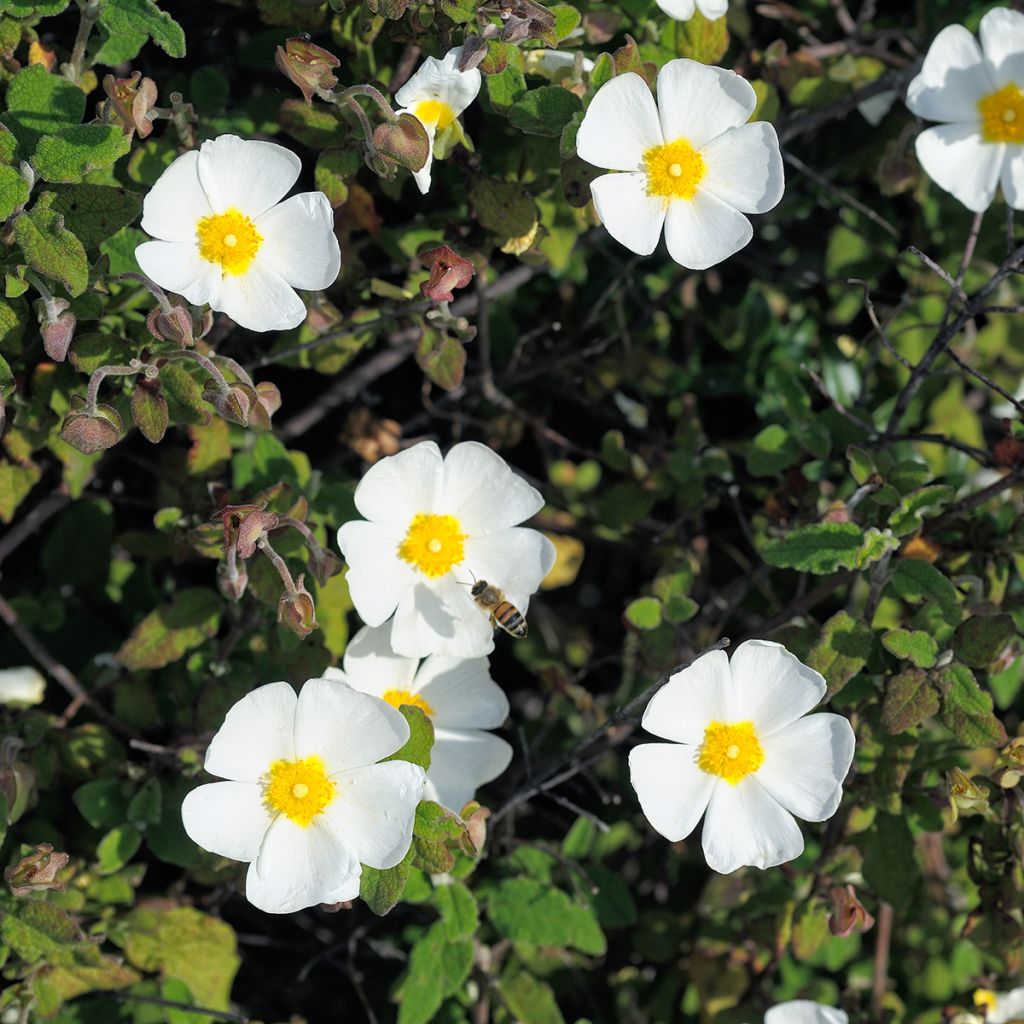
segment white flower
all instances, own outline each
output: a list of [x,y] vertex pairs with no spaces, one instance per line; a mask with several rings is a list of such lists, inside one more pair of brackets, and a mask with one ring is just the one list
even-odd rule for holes
[[[548,48],[542,48],[525,51],[524,55],[525,61],[525,70],[529,72],[541,73],[551,78],[557,78],[560,72],[574,68],[576,63],[577,50],[563,50]],[[594,68],[594,61],[584,56],[581,60],[581,70],[588,75]]]
[[8,704],[37,705],[43,701],[46,683],[45,679],[38,670],[29,665],[0,670],[0,703]]
[[765,1013],[764,1024],[848,1024],[848,1015],[842,1010],[808,1000],[795,1000],[775,1005]]
[[289,683],[277,682],[258,687],[233,706],[206,751],[205,770],[228,781],[204,785],[187,794],[181,809],[185,830],[196,843],[212,853],[249,863],[245,895],[256,907],[270,913],[286,913],[310,906],[352,899],[359,894],[361,863],[384,870],[401,862],[410,847],[414,814],[425,784],[423,768],[403,761],[376,763],[398,750],[409,738],[409,727],[399,711],[334,679],[307,680],[298,698]]
[[435,135],[453,128],[460,133],[457,117],[477,98],[483,77],[476,67],[462,72],[456,66],[462,47],[450,49],[442,60],[428,56],[415,74],[396,93],[394,99],[400,108],[399,113],[409,113],[419,119],[426,130],[430,143],[430,150],[423,168],[412,173],[420,192],[425,195],[431,186],[431,168],[435,153]]
[[985,1024],[1008,1024],[1012,1021],[1024,1020],[1024,986],[1005,993],[998,993],[985,989],[976,990],[973,997],[975,1006],[985,1008]]
[[487,658],[461,659],[433,655],[423,661],[394,654],[387,627],[364,627],[349,643],[344,653],[343,670],[327,669],[327,676],[347,681],[354,689],[382,699],[395,708],[405,704],[417,706],[431,718],[435,734],[424,797],[459,813],[478,788],[502,774],[511,762],[512,749],[506,741],[484,730],[502,726],[510,710],[504,692],[490,677]]
[[728,8],[728,0],[656,0],[659,7],[671,17],[677,20],[687,20],[692,18],[698,9],[705,18],[713,20],[725,16]]
[[455,445],[443,460],[436,443],[422,442],[372,465],[359,484],[354,495],[355,506],[367,521],[348,521],[338,532],[339,546],[348,563],[347,582],[356,610],[367,625],[379,626],[394,614],[390,638],[393,651],[408,658],[436,654],[466,658],[482,657],[494,649],[493,630],[489,614],[476,604],[470,592],[473,581],[485,581],[502,590],[507,600],[525,615],[530,597],[555,561],[553,544],[537,531],[516,526],[540,510],[544,500],[534,488],[513,473],[502,458],[486,446],[472,441]]
[[784,188],[783,166],[776,130],[767,122],[746,123],[757,103],[752,86],[733,72],[686,59],[669,60],[657,76],[658,105],[641,76],[631,72],[615,77],[598,91],[587,110],[577,136],[577,154],[591,164],[621,172],[598,177],[591,185],[595,207],[610,234],[630,250],[644,256],[654,252],[664,227],[669,254],[689,269],[707,269],[744,247],[752,238],[752,227],[745,214],[767,212],[780,201]]
[[145,198],[141,228],[156,239],[139,245],[134,254],[143,272],[159,285],[181,295],[194,304],[208,303],[212,309],[225,313],[241,326],[256,331],[281,330],[297,326],[305,319],[306,307],[294,289],[319,290],[333,284],[340,267],[340,249],[333,231],[333,210],[322,192],[299,193],[281,202],[300,174],[301,162],[295,154],[276,144],[223,135],[177,158],[163,173]]
[[926,120],[943,122],[919,134],[916,144],[917,157],[925,171],[938,185],[976,213],[989,207],[1000,183],[1007,203],[1015,209],[1024,209],[1024,14],[999,7],[986,13],[980,24],[981,48],[973,35],[962,25],[949,25],[938,34],[927,53],[921,72],[908,85],[907,105],[912,112]]
[[675,842],[689,836],[706,810],[701,841],[710,868],[725,874],[745,865],[767,868],[795,859],[804,849],[804,840],[793,815],[808,821],[823,821],[836,812],[854,749],[854,733],[847,719],[832,713],[804,717],[823,697],[827,688],[824,679],[775,642],[751,640],[740,645],[730,661],[722,650],[708,653],[677,674],[653,696],[641,723],[647,731],[674,742],[639,745],[630,754],[631,778],[642,807],[654,829]]

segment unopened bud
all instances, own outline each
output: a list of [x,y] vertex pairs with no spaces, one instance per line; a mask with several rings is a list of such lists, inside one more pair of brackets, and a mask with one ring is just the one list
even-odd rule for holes
[[73,339],[77,321],[75,315],[69,311],[69,302],[64,299],[39,299],[34,304],[46,353],[53,362],[63,362]]
[[339,574],[344,569],[344,564],[341,559],[329,550],[310,544],[310,556],[307,566],[310,572],[322,587],[334,576]]
[[123,421],[115,409],[106,405],[98,405],[90,412],[85,409],[85,401],[79,396],[74,396],[71,401],[71,408],[66,416],[60,432],[61,438],[83,454],[90,455],[110,448],[119,441],[124,432]]
[[312,597],[304,587],[304,576],[300,575],[296,581],[294,593],[285,592],[280,599],[278,611],[278,622],[303,639],[318,627],[315,614],[315,607]]
[[422,296],[439,301],[450,301],[454,299],[453,289],[466,287],[476,272],[472,262],[462,257],[445,244],[422,252],[418,255],[418,259],[430,268],[430,277],[428,281],[421,283],[420,288]]
[[472,856],[478,856],[483,850],[486,841],[487,831],[486,823],[491,814],[490,809],[481,805],[476,801],[471,801],[462,808],[460,815],[467,827],[467,837],[472,847],[472,851],[466,851]]
[[833,903],[833,911],[828,923],[831,933],[836,936],[847,937],[855,930],[862,932],[869,930],[874,925],[874,919],[859,900],[852,885],[833,887],[830,892]]
[[155,338],[178,344],[183,348],[192,347],[195,339],[195,327],[190,310],[179,304],[172,304],[168,313],[158,306],[149,313],[146,320],[147,328]]
[[988,811],[989,797],[988,790],[977,784],[967,777],[961,769],[955,768],[946,773],[947,786],[953,823],[960,817],[975,813],[984,813]]
[[311,103],[314,94],[327,98],[339,81],[331,71],[340,65],[339,59],[324,48],[314,44],[304,37],[295,37],[287,40],[283,47],[278,46],[275,55],[275,63],[279,70],[300,89],[307,104]]
[[411,114],[401,113],[395,123],[383,123],[376,128],[373,134],[374,145],[379,153],[412,171],[418,171],[423,168],[430,153],[431,144],[425,128],[420,120]]
[[278,388],[272,382],[261,382],[255,385],[256,400],[250,405],[248,426],[252,429],[258,431],[265,431],[271,429],[271,420],[273,415],[281,407],[281,396]]
[[241,382],[231,382],[225,390],[218,381],[210,379],[206,383],[202,396],[207,401],[212,404],[218,415],[229,422],[244,426],[248,426],[251,408],[259,400],[254,388]]
[[244,564],[224,562],[218,564],[216,576],[219,590],[225,597],[233,602],[239,601],[245,592],[248,582],[247,570]]
[[31,892],[51,890],[59,892],[64,890],[64,884],[58,881],[56,876],[68,863],[69,857],[68,853],[58,852],[48,843],[42,843],[35,847],[32,853],[22,858],[15,864],[5,869],[4,876],[14,896],[24,896]]
[[279,517],[274,513],[260,509],[256,509],[248,514],[242,519],[238,528],[237,541],[237,548],[239,556],[244,559],[250,558],[255,551],[259,541],[278,525]]

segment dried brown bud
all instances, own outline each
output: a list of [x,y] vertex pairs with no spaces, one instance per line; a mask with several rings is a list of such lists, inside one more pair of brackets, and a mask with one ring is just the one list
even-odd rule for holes
[[401,113],[395,123],[383,123],[376,128],[373,135],[374,145],[380,154],[395,161],[402,166],[412,171],[418,171],[423,168],[430,153],[431,144],[425,128],[420,120],[411,114]]
[[340,65],[339,59],[325,49],[310,42],[308,37],[289,38],[283,47],[278,45],[275,56],[275,63],[279,70],[300,89],[307,104],[311,103],[314,94],[327,99],[339,81],[331,71]]
[[126,135],[130,136],[137,131],[140,138],[145,138],[152,132],[153,123],[148,115],[157,103],[157,87],[151,79],[142,77],[140,71],[132,72],[131,78],[121,79],[109,74],[104,77],[102,84],[108,99],[102,105],[103,110],[115,121],[120,124]]
[[50,843],[42,843],[35,847],[33,853],[27,855],[4,871],[4,876],[14,896],[24,896],[31,892],[49,890],[61,892],[65,886],[55,877],[69,862],[69,854],[55,851]]
[[487,55],[488,49],[487,40],[479,35],[473,34],[466,36],[460,51],[456,66],[461,73],[477,68]]
[[[195,327],[191,313],[188,308],[178,303],[173,303],[169,312],[165,312],[158,306],[149,313],[146,321],[148,330],[155,338],[177,344],[184,348],[193,346],[196,335]],[[202,331],[199,336],[206,332]]]
[[430,268],[430,279],[420,285],[421,294],[436,301],[450,301],[454,299],[453,289],[466,287],[474,275],[475,269],[472,263],[460,256],[447,245],[441,245],[418,254],[418,259]]
[[833,903],[833,911],[829,921],[829,927],[832,934],[836,936],[847,937],[855,930],[862,932],[869,930],[874,924],[874,919],[859,900],[852,884],[844,887],[838,886],[831,889],[830,893]]
[[992,449],[994,460],[997,466],[1014,468],[1024,464],[1024,438],[1013,436],[1007,436],[1000,439],[994,444]]
[[69,311],[69,302],[63,299],[41,299],[34,303],[46,354],[53,362],[63,362],[73,339],[77,321],[75,315]]
[[251,557],[254,552],[259,541],[278,525],[279,517],[274,513],[258,509],[246,515],[242,520],[238,528],[237,539],[237,548],[239,556],[244,559]]
[[124,432],[123,421],[115,409],[106,405],[97,405],[92,412],[86,411],[84,399],[79,396],[74,396],[60,432],[62,439],[82,453],[89,455],[108,449],[119,441]]
[[285,592],[280,599],[278,611],[278,622],[303,639],[317,628],[314,603],[312,597],[304,587],[304,575],[300,575],[296,581],[294,593]]

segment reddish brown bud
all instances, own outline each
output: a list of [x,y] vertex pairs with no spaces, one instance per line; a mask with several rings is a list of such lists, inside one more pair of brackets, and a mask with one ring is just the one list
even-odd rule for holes
[[280,599],[278,611],[278,622],[303,639],[319,626],[316,621],[314,601],[304,586],[304,576],[300,575],[296,581],[294,593],[285,592]]
[[852,884],[845,887],[833,887],[830,892],[833,903],[833,911],[829,921],[829,927],[832,934],[836,936],[847,937],[855,930],[862,932],[869,930],[874,924],[874,919],[859,900]]
[[466,287],[474,275],[475,269],[472,263],[460,256],[447,245],[441,245],[418,254],[418,259],[430,268],[430,277],[428,281],[421,283],[420,288],[422,296],[439,301],[450,301],[454,299],[453,289]]
[[278,46],[275,55],[275,63],[279,70],[300,89],[306,102],[310,104],[314,94],[326,99],[332,92],[338,81],[332,70],[340,65],[339,59],[325,49],[314,44],[306,37],[294,37],[286,41],[284,47]]
[[234,602],[239,601],[245,592],[248,582],[247,570],[244,564],[239,565],[236,561],[229,560],[218,564],[216,575],[219,590],[226,598]]
[[263,431],[271,429],[271,419],[273,415],[281,406],[281,399],[279,389],[272,382],[261,382],[255,386],[256,399],[249,408],[249,420],[248,425],[252,430]]
[[22,858],[15,864],[5,869],[4,876],[14,896],[24,896],[31,892],[50,890],[59,892],[64,890],[64,885],[55,877],[68,863],[69,855],[62,852],[56,852],[50,843],[42,843],[35,847],[32,853]]
[[310,545],[310,557],[307,565],[310,572],[322,587],[334,576],[339,574],[344,569],[344,562],[331,551]]
[[157,87],[151,79],[142,77],[140,72],[136,71],[129,78],[121,79],[109,74],[104,77],[102,84],[108,99],[101,106],[111,119],[119,124],[127,136],[137,132],[140,138],[145,138],[152,132],[153,123],[148,115],[157,103]]
[[[146,322],[150,332],[155,338],[175,343],[184,348],[193,346],[195,338],[195,327],[192,316],[188,308],[179,304],[172,304],[170,312],[165,312],[158,306],[148,314]],[[199,337],[206,332],[201,330]]]
[[79,396],[73,396],[70,409],[66,416],[60,432],[62,439],[82,453],[88,455],[108,449],[119,441],[124,431],[123,422],[117,411],[108,405],[99,405],[91,412],[85,411],[85,401]]
[[258,402],[258,397],[254,387],[240,382],[234,382],[228,385],[226,390],[222,390],[221,383],[210,378],[204,386],[203,398],[212,404],[218,415],[229,422],[244,426],[248,426],[252,409]]
[[237,541],[237,548],[239,556],[244,559],[251,557],[255,550],[259,540],[265,536],[278,525],[279,517],[274,513],[263,510],[256,510],[251,512],[243,518],[238,528]]
[[63,362],[73,339],[77,321],[75,315],[69,311],[69,302],[63,299],[40,299],[34,303],[46,354],[53,362]]
[[1024,438],[1013,436],[1008,436],[1000,439],[993,445],[993,455],[997,466],[1015,468],[1024,464]]
[[419,171],[425,164],[430,152],[431,143],[423,124],[417,117],[407,113],[401,113],[395,123],[383,123],[376,128],[373,135],[374,145],[380,154],[393,160],[412,171]]

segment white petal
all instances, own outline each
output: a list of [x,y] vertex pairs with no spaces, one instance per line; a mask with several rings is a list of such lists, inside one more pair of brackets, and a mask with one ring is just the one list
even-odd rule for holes
[[406,743],[409,737],[409,727],[400,712],[378,698],[356,691],[343,682],[327,679],[310,679],[304,685],[299,696],[295,717],[294,741],[296,759],[317,756],[323,760],[327,774],[331,776],[373,764],[394,753]]
[[411,843],[415,809],[423,794],[425,775],[422,768],[405,761],[394,761],[348,771],[337,777],[338,795],[323,811],[323,826],[347,847],[353,850],[361,863],[380,869],[391,868],[404,858]]
[[716,650],[703,655],[686,668],[673,675],[663,687],[656,692],[646,708],[641,724],[646,731],[660,737],[682,743],[697,745],[702,744],[708,724],[713,721],[724,721],[727,716],[726,696],[730,680],[729,661],[724,651]]
[[[411,172],[420,194],[425,195],[429,192],[432,182],[432,166],[434,158],[433,150],[436,131],[436,122],[427,123],[421,120],[427,135],[429,145],[427,157],[423,166],[417,171]],[[404,111],[410,113],[411,111]]]
[[204,767],[209,774],[240,782],[258,782],[276,760],[294,760],[294,722],[297,697],[292,687],[287,682],[276,682],[261,686],[247,694],[229,710],[222,725],[211,741],[206,753]]
[[833,714],[815,714],[799,720],[772,735],[761,738],[765,760],[756,774],[757,782],[784,807],[799,818],[809,821],[823,821],[834,814],[841,800],[843,784],[852,762],[855,742],[852,728],[846,718]]
[[773,1006],[765,1013],[764,1024],[848,1024],[848,1016],[844,1011],[808,1000],[795,1000]]
[[215,139],[204,142],[200,148],[197,168],[199,178],[215,213],[235,208],[254,220],[282,199],[298,178],[301,168],[301,160],[288,149],[273,143],[254,140],[243,140],[233,135],[222,135]]
[[788,862],[799,856],[804,848],[803,836],[792,815],[759,786],[755,778],[750,775],[735,785],[723,783],[714,788],[703,826],[702,843],[708,865],[717,872],[727,874],[742,866],[752,866],[764,869]]
[[248,862],[256,858],[265,834],[274,819],[264,803],[260,784],[245,782],[220,782],[201,786],[187,793],[181,808],[182,821],[186,832],[193,841],[207,851],[242,862]]
[[370,467],[356,488],[354,499],[356,507],[365,518],[377,522],[401,527],[404,535],[415,515],[435,511],[443,486],[443,459],[437,445],[431,441],[419,443],[394,455],[383,458]]
[[434,655],[425,660],[415,678],[413,689],[432,707],[434,724],[440,728],[460,728],[483,729],[498,727],[504,723],[509,713],[509,704],[504,692],[491,678],[487,658],[460,659]]
[[196,242],[196,226],[199,220],[212,214],[213,210],[199,179],[198,170],[199,152],[192,150],[176,158],[159,177],[144,199],[141,227],[147,234],[161,240]]
[[919,135],[916,142],[916,150],[919,161],[926,172],[939,186],[954,196],[973,212],[982,212],[992,203],[999,180],[1006,149],[1004,145],[983,142],[977,124],[941,124],[926,130]]
[[682,266],[695,270],[703,270],[721,262],[747,245],[752,237],[752,227],[745,215],[700,187],[692,200],[676,200],[670,204],[667,215],[665,233],[669,254]]
[[578,157],[598,167],[624,171],[636,171],[642,167],[644,153],[652,147],[661,145],[663,141],[658,119],[658,109],[647,83],[636,73],[628,72],[614,78],[599,89],[590,104],[578,131],[576,142]]
[[347,582],[351,598],[361,618],[370,626],[379,626],[392,615],[403,596],[416,583],[416,570],[398,556],[398,549],[405,531],[371,522],[355,520],[341,526],[338,536],[339,547],[348,563]]
[[174,242],[150,241],[140,244],[135,251],[135,257],[143,273],[163,288],[183,296],[190,302],[200,306],[209,301],[218,275],[213,265],[201,258],[195,240]]
[[451,729],[437,728],[435,735],[435,743],[431,753],[431,764],[428,770],[426,798],[432,799],[458,814],[473,797],[479,787],[499,777],[508,768],[513,754],[512,747],[503,739],[488,732],[472,729]]
[[744,124],[753,112],[757,101],[752,85],[734,72],[681,57],[666,63],[659,73],[657,86],[658,108],[665,142],[686,138],[695,149],[701,149],[711,140],[731,128]]
[[960,122],[977,121],[979,116],[977,101],[995,89],[975,36],[962,25],[954,24],[946,27],[935,37],[927,54],[920,73],[910,82],[907,92],[907,107],[915,114],[927,120],[946,122]]
[[1000,180],[1005,200],[1009,206],[1015,209],[1024,209],[1024,150],[1019,146],[1007,147],[1007,152],[1003,163]]
[[736,649],[730,661],[731,677],[726,705],[730,721],[752,721],[761,741],[803,716],[821,701],[827,689],[826,682],[821,675],[801,662],[780,644],[763,640],[748,640]]
[[10,703],[32,705],[41,703],[45,696],[46,681],[42,674],[33,666],[18,666],[0,671],[0,703]]
[[657,246],[665,220],[666,204],[662,199],[647,194],[647,175],[638,173],[615,173],[601,176],[591,182],[591,192],[595,208],[608,233],[623,245],[638,255],[650,255]]
[[361,870],[357,857],[352,850],[338,841],[333,832],[316,822],[307,827],[300,826],[283,815],[279,815],[268,831],[256,859],[250,865],[246,881],[246,896],[253,905],[267,913],[288,913],[322,903],[332,903],[354,898],[358,895]]
[[474,536],[495,533],[523,522],[539,511],[545,503],[539,491],[512,471],[504,459],[486,445],[475,442],[464,442],[454,446],[444,459],[444,478],[440,508],[457,518],[464,532]]
[[763,213],[775,207],[782,198],[785,183],[783,163],[776,131],[770,123],[761,121],[746,124],[728,131],[709,142],[701,152],[707,170],[699,186],[709,191],[719,199],[743,213]]
[[728,0],[697,0],[697,5],[703,15],[707,18],[713,20],[725,16],[728,9]]
[[442,61],[429,56],[411,78],[393,97],[398,107],[410,107],[417,102],[426,99],[435,99],[447,104],[458,117],[478,95],[482,82],[481,72],[475,68],[460,73],[456,66],[462,50],[461,46],[449,50]]
[[386,624],[375,628],[363,627],[349,642],[344,653],[343,663],[345,676],[350,685],[359,691],[379,697],[389,690],[413,690],[419,659],[399,656],[393,650],[390,640],[391,626]]
[[687,20],[693,17],[696,10],[696,5],[695,0],[656,0],[658,7],[671,17],[677,20]]
[[707,808],[717,781],[716,777],[701,770],[697,765],[697,748],[689,745],[652,743],[638,745],[629,754],[631,781],[645,815],[653,828],[669,840],[675,842],[686,838],[694,829]]
[[988,1011],[985,1018],[987,1024],[1007,1024],[1011,1021],[1024,1019],[1024,987],[1012,989],[1006,993],[998,993],[995,1006]]
[[501,589],[509,601],[525,615],[531,597],[553,565],[556,557],[554,546],[549,539],[537,531],[527,528],[515,527],[486,537],[469,537],[465,543],[465,561],[453,571],[463,583],[473,582],[465,576],[469,572],[478,580],[485,580]]
[[395,652],[408,657],[423,657],[436,653],[454,657],[474,658],[488,655],[494,648],[493,632],[488,615],[476,606],[467,587],[460,586],[449,574],[431,585],[418,580],[403,594],[392,623],[391,642]]
[[1024,84],[1024,14],[1004,7],[991,9],[982,19],[980,25],[980,36],[982,48],[996,86],[1001,87],[1009,83]]
[[306,319],[306,306],[293,288],[275,270],[256,259],[244,274],[224,274],[216,301],[210,300],[211,308],[225,313],[241,327],[258,332],[286,330],[298,326]]
[[325,289],[334,283],[339,271],[341,259],[339,243],[334,233],[334,213],[327,198],[321,191],[298,194],[273,207],[255,221],[256,229],[264,240],[257,253],[257,261],[272,270],[293,287],[311,290]]

